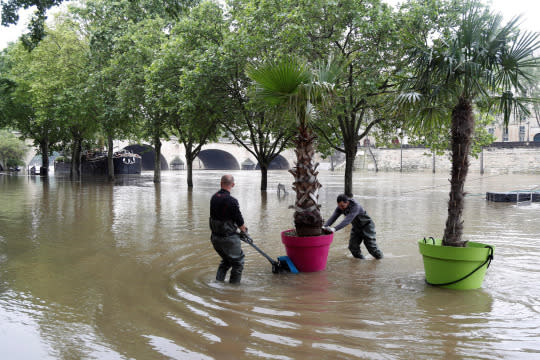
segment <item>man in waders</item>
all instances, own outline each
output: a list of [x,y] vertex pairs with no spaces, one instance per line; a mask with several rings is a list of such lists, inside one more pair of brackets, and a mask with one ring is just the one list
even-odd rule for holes
[[[376,259],[383,259],[383,252],[377,247],[376,240],[375,224],[361,205],[354,200],[343,194],[337,196],[337,207],[331,217],[324,224],[323,229],[333,232],[337,231],[352,223],[352,228],[350,233],[349,248],[350,252],[355,258],[364,259],[364,257],[361,253],[360,244],[364,242],[369,253]],[[335,227],[330,227],[337,219],[341,215],[345,216],[342,222]]]
[[228,270],[231,269],[230,279],[230,283],[240,283],[244,262],[244,254],[241,247],[241,239],[237,229],[243,232],[247,232],[238,202],[230,193],[235,184],[234,179],[232,175],[224,175],[221,179],[221,189],[212,196],[210,203],[210,217],[211,241],[215,250],[219,254],[222,259],[217,271],[216,280],[220,281],[224,281]]

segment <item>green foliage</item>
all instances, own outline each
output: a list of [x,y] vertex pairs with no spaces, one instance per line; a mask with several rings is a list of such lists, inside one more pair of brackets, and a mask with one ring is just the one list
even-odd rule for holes
[[[31,50],[35,48],[48,32],[45,27],[46,13],[50,8],[62,4],[65,0],[7,0],[2,2],[2,13],[1,22],[2,26],[6,26],[17,24],[19,20],[18,10],[35,7],[35,12],[28,26],[29,32],[21,37],[23,43],[27,49]],[[198,2],[197,0],[169,0],[165,1],[153,0],[139,0],[135,1],[123,0],[121,1],[105,1],[111,4],[112,11],[121,9],[123,11],[116,11],[119,20],[125,20],[126,17],[135,21],[139,21],[150,14],[154,14],[158,12],[171,19],[176,19],[187,9]]]
[[335,83],[340,73],[339,67],[331,61],[325,64],[318,64],[315,72],[310,71],[306,63],[294,57],[284,57],[275,61],[271,60],[259,65],[249,65],[246,70],[249,77],[253,79],[257,85],[255,96],[271,105],[282,105],[292,113],[296,120],[298,126],[304,128],[308,125],[309,120],[314,118],[318,115],[314,106],[318,103],[327,103],[329,94],[333,94],[335,87]]
[[[539,34],[520,33],[516,26],[519,18],[513,19],[506,24],[502,24],[502,15],[494,15],[474,1],[466,3],[466,15],[459,20],[455,29],[444,38],[437,39],[431,43],[420,43],[411,55],[411,61],[415,66],[413,90],[402,95],[400,99],[404,103],[416,103],[416,112],[412,114],[412,125],[417,128],[439,128],[450,120],[450,112],[459,97],[474,100],[481,109],[500,111],[507,125],[512,112],[527,115],[531,114],[527,105],[535,101],[525,96],[527,91],[536,80],[532,70],[538,66],[538,59],[534,54],[540,47]],[[410,94],[422,94],[420,98]]]
[[0,161],[7,167],[15,166],[20,165],[24,165],[24,158],[29,148],[20,140],[14,135],[10,132],[5,130],[0,130]]
[[27,52],[21,47],[14,47],[10,54],[13,66],[10,71],[11,77],[16,84],[15,90],[11,93],[13,101],[17,103],[16,107],[25,111],[16,112],[16,117],[11,119],[16,122],[16,127],[22,131],[24,135],[35,140],[38,144],[44,141],[53,144],[60,140],[67,141],[74,139],[82,139],[94,133],[95,129],[95,121],[93,121],[93,100],[87,91],[88,69],[88,49],[87,44],[78,31],[78,25],[65,18],[63,21],[56,24],[56,28],[49,30],[49,35],[38,44],[31,53]]
[[158,55],[149,67],[146,76],[146,96],[163,115],[165,123],[184,145],[189,167],[203,145],[216,138],[218,132],[217,123],[223,111],[224,91],[221,79],[223,72],[219,46],[222,42],[225,23],[219,6],[210,2],[206,2],[194,8],[173,27],[169,38],[164,41]]

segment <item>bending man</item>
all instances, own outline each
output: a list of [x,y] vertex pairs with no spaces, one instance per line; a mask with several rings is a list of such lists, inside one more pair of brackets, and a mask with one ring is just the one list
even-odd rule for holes
[[241,242],[240,235],[236,232],[239,228],[243,233],[247,231],[239,206],[238,201],[229,194],[235,185],[233,175],[223,175],[221,179],[221,189],[212,196],[210,203],[210,215],[211,241],[215,250],[219,254],[222,259],[217,271],[216,280],[220,281],[224,281],[228,270],[232,268],[230,276],[230,283],[240,283],[244,264],[244,254],[241,247]]
[[[323,229],[334,232],[340,230],[352,222],[352,228],[350,233],[349,248],[350,252],[355,258],[364,259],[364,257],[361,253],[360,244],[364,243],[369,253],[376,259],[383,259],[383,252],[377,247],[376,238],[375,225],[373,221],[367,214],[363,207],[354,200],[343,194],[337,196],[337,207],[331,217],[324,224]],[[334,228],[330,227],[337,219],[341,215],[345,215],[344,220]]]

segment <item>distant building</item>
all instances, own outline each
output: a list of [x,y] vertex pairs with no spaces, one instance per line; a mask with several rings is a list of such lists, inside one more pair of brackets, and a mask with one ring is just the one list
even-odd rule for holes
[[501,125],[497,125],[495,124],[488,127],[488,132],[496,137],[495,142],[540,142],[540,127],[539,122],[535,119],[531,118],[531,119],[520,121],[511,121],[507,128],[503,126],[501,120]]

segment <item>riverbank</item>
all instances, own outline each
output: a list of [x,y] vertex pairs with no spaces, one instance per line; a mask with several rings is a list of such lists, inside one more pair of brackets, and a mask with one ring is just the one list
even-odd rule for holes
[[[442,155],[434,155],[429,149],[421,148],[374,148],[370,150],[366,148],[360,148],[355,163],[356,170],[383,171],[424,172],[431,171],[438,173],[444,172],[449,173],[451,167],[450,156],[448,152]],[[499,174],[540,174],[540,146],[528,147],[513,147],[509,148],[495,147],[487,147],[475,158],[470,156],[470,172],[476,173]]]

